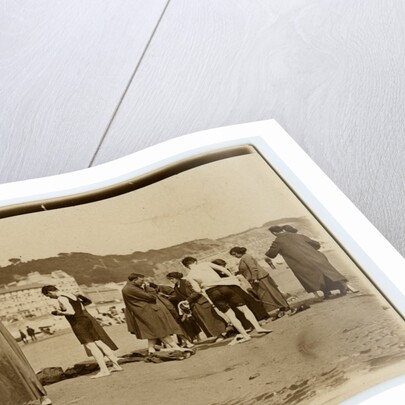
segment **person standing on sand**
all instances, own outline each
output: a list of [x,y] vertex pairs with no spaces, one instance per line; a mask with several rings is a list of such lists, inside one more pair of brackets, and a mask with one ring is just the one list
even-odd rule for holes
[[[199,289],[203,289],[216,308],[227,316],[232,324],[242,337],[240,341],[235,341],[235,343],[242,343],[250,340],[251,338],[247,332],[243,327],[242,323],[237,318],[233,309],[238,308],[258,333],[270,333],[273,331],[262,328],[252,312],[246,305],[246,303],[238,292],[240,288],[238,280],[226,269],[213,263],[200,263],[193,257],[185,257],[181,262],[183,266],[190,270],[186,279],[194,281]],[[218,270],[228,276],[224,278],[219,277]]]
[[36,405],[51,405],[52,403],[43,387],[21,349],[13,337],[3,325],[0,321],[0,403],[3,405],[29,404]]
[[102,341],[103,339],[96,327],[94,326],[96,321],[91,316],[84,308],[82,302],[84,298],[79,298],[73,294],[60,291],[55,286],[47,285],[42,288],[42,294],[49,298],[58,300],[60,310],[52,311],[52,314],[56,316],[65,316],[73,331],[80,343],[84,345],[87,351],[89,351],[99,365],[100,372],[89,378],[98,378],[111,375],[104,360],[105,355],[113,364],[111,371],[121,371],[123,370],[118,363],[118,360],[111,349]]
[[274,258],[279,254],[283,257],[289,267],[303,287],[309,293],[315,293],[315,296],[320,289],[323,293],[325,298],[331,297],[331,290],[339,289],[341,295],[345,295],[347,291],[346,278],[334,268],[323,253],[319,252],[320,246],[319,242],[315,241],[304,235],[287,231],[281,226],[273,226],[268,229],[276,237],[269,250],[264,254],[270,258]]
[[26,330],[28,335],[29,335],[32,341],[32,342],[37,341],[37,337],[35,335],[35,330],[29,326],[27,326]]
[[215,337],[218,339],[222,339],[222,333],[225,333],[226,328],[226,324],[223,319],[219,317],[210,303],[201,293],[194,290],[190,282],[184,278],[182,273],[178,272],[171,272],[166,276],[170,282],[174,285],[174,294],[169,298],[178,304],[183,301],[187,301],[194,318],[207,337]]
[[282,312],[290,311],[290,306],[282,294],[279,290],[277,285],[266,270],[261,267],[255,258],[248,254],[247,253],[247,248],[235,246],[230,250],[229,254],[239,259],[239,273],[243,275],[248,281],[264,305],[266,311],[270,313],[275,311]]
[[144,274],[132,273],[128,276],[128,283],[123,287],[122,293],[126,309],[125,313],[128,329],[130,333],[135,334],[138,339],[148,339],[148,353],[151,354],[155,353],[155,346],[158,338],[170,349],[182,351],[189,351],[189,349],[184,349],[179,346],[171,335],[177,334],[181,335],[183,332],[167,308],[156,296],[156,294],[145,291]]
[[28,342],[26,334],[21,330],[19,330],[21,340],[24,344],[28,344]]

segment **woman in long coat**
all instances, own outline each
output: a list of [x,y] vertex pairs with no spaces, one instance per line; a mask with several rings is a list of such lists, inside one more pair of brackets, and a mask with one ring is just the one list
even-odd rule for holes
[[183,274],[179,272],[172,272],[167,275],[167,277],[174,285],[174,296],[172,300],[177,302],[184,301],[188,301],[193,317],[202,330],[203,330],[207,337],[221,337],[221,334],[225,332],[226,328],[226,324],[222,318],[217,314],[209,301],[200,293],[195,291],[188,280],[183,279]]
[[331,296],[330,290],[339,289],[341,294],[345,294],[347,289],[346,282],[346,278],[334,268],[323,253],[319,252],[320,246],[319,242],[315,241],[304,235],[296,233],[286,232],[284,228],[279,226],[275,226],[268,228],[276,237],[270,248],[265,254],[270,258],[274,258],[279,254],[283,257],[289,267],[303,287],[308,292],[312,292],[316,293],[320,290],[323,291],[325,297]]
[[51,402],[47,395],[45,390],[39,381],[28,361],[15,340],[4,326],[0,323],[0,401],[2,405],[33,404],[50,405]]
[[148,339],[148,353],[155,353],[154,347],[158,338],[169,347],[178,350],[182,350],[170,335],[177,334],[182,334],[182,330],[169,311],[163,303],[157,299],[156,294],[150,292],[146,292],[143,288],[144,282],[144,275],[136,273],[131,273],[128,277],[128,281],[122,291],[124,301],[126,308],[125,313],[129,332],[135,334],[138,339]]
[[279,290],[277,285],[266,270],[265,270],[258,264],[257,260],[247,253],[247,249],[244,247],[233,247],[229,252],[231,255],[240,259],[239,266],[239,273],[245,277],[251,285],[253,289],[264,305],[267,312],[280,311],[286,311],[290,309],[286,300]]

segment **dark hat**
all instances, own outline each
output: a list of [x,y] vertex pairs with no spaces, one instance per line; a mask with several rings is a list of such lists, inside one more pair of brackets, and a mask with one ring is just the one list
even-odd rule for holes
[[138,273],[132,273],[128,275],[128,280],[131,281],[132,281],[139,278],[144,278],[145,276],[144,274]]
[[172,278],[179,279],[183,278],[184,275],[182,273],[178,272],[171,272],[166,275],[167,278]]
[[284,231],[284,228],[281,226],[271,226],[269,229],[270,232],[275,233],[279,233]]

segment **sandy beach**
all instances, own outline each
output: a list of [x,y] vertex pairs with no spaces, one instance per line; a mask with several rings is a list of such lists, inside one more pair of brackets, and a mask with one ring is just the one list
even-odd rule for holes
[[[290,317],[286,316],[276,321],[265,323],[274,332],[264,336],[252,335],[253,339],[249,342],[233,346],[226,346],[229,341],[197,347],[197,353],[187,360],[166,362],[159,364],[140,362],[124,364],[124,371],[98,380],[92,380],[87,376],[63,381],[46,387],[55,405],[76,405],[183,404],[205,405],[270,404],[330,404],[337,403],[380,382],[405,373],[405,336],[398,317],[391,308],[371,294],[357,293],[315,304],[310,309]],[[71,333],[26,346],[24,350],[35,370],[47,366],[69,367],[75,362],[85,360],[85,354]],[[126,331],[126,324],[105,328],[120,347],[119,353],[123,354],[146,347],[145,342],[137,340]]]

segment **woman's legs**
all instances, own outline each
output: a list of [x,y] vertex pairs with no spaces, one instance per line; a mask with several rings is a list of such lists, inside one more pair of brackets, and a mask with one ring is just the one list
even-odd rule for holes
[[148,339],[148,353],[151,354],[156,352],[156,351],[155,347],[157,339]]
[[104,360],[104,355],[103,353],[96,344],[95,342],[89,342],[91,343],[86,343],[85,345],[91,353],[92,355],[95,359],[98,364],[100,369],[99,373],[91,377],[92,378],[97,378],[110,375],[106,364]]
[[225,314],[229,319],[231,323],[238,332],[243,336],[244,340],[250,340],[251,338],[243,327],[242,324],[236,316],[235,312],[230,308],[225,313]]
[[270,333],[273,331],[262,328],[252,312],[246,305],[242,305],[244,306],[239,306],[238,309],[243,313],[246,318],[252,325],[257,332],[262,333]]
[[118,359],[110,348],[103,342],[99,340],[100,341],[95,341],[95,343],[98,347],[104,354],[113,364],[113,371],[119,371],[123,370],[121,366],[118,363]]

